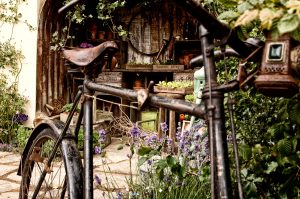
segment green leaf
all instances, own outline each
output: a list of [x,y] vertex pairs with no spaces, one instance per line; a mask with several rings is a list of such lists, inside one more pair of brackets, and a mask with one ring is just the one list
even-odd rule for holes
[[160,168],[158,168],[157,170],[156,168],[156,173],[158,177],[161,181],[164,179],[164,169]]
[[300,126],[300,104],[298,103],[296,104],[295,104],[288,110],[289,116],[291,121],[299,126]]
[[139,167],[145,163],[148,159],[147,157],[142,157],[138,159],[138,167]]
[[270,174],[272,172],[276,171],[277,166],[278,168],[278,163],[273,161],[272,162],[268,164],[268,167],[266,171],[265,172],[266,174]]
[[286,14],[280,19],[277,25],[278,30],[280,34],[282,34],[286,33],[291,32],[298,28],[299,24],[300,21],[298,16],[295,14]]
[[169,155],[166,157],[166,159],[167,163],[170,167],[176,164],[176,160],[173,156]]
[[164,159],[160,159],[162,160],[158,160],[155,164],[156,167],[158,168],[162,168],[163,169],[168,167],[167,161]]
[[143,156],[149,154],[153,149],[150,147],[146,147],[144,146],[138,149],[138,153],[137,154],[141,156]]
[[291,37],[297,41],[300,41],[300,30],[298,29],[295,30],[291,32]]
[[230,21],[237,18],[239,15],[237,12],[230,10],[228,11],[226,11],[220,14],[218,17],[219,20],[223,20]]
[[250,10],[254,7],[252,5],[245,1],[246,2],[243,2],[237,6],[237,9],[239,13],[243,13],[247,10]]
[[250,146],[246,145],[241,145],[239,150],[243,159],[247,161],[250,160],[250,159],[252,155],[252,151]]
[[292,152],[293,148],[293,144],[291,140],[287,139],[284,139],[280,140],[277,144],[277,148],[280,154],[283,155],[288,155]]
[[248,173],[248,169],[244,168],[241,170],[241,174],[243,177],[247,177]]

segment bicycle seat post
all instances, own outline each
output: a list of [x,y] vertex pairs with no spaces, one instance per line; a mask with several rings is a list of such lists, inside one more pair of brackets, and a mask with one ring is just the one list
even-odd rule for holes
[[83,93],[84,97],[83,106],[83,115],[84,143],[84,165],[83,163],[84,169],[84,198],[93,198],[93,139],[93,114],[92,109],[93,111],[93,105],[92,98],[87,96],[89,96],[93,95],[93,92],[85,86],[85,82],[86,83],[92,80],[92,78],[87,74],[85,74],[84,79]]

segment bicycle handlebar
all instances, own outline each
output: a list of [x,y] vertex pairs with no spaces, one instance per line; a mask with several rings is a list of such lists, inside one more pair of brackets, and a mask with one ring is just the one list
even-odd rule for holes
[[[193,68],[196,67],[202,66],[203,62],[203,55],[199,55],[199,56],[192,58],[189,63],[189,66]],[[226,49],[224,53],[225,53],[225,56],[236,57],[241,57],[237,52],[232,49]],[[223,52],[221,50],[218,50],[214,51],[215,60],[217,61],[222,59],[223,57]]]
[[84,1],[82,0],[74,0],[72,1],[71,1],[62,7],[58,10],[58,15],[60,15],[66,12],[72,7],[81,1]]

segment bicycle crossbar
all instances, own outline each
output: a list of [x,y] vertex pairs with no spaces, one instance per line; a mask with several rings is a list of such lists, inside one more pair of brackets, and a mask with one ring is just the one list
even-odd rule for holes
[[[150,94],[146,104],[157,107],[163,107],[177,112],[184,113],[191,115],[193,115],[200,118],[204,118],[205,114],[204,106],[195,104],[181,99],[174,99],[158,96],[151,94]],[[109,94],[127,99],[133,101],[137,101],[138,96],[138,92],[135,91],[130,89],[122,88],[109,85],[101,84],[93,82],[89,82],[85,84],[88,89]]]

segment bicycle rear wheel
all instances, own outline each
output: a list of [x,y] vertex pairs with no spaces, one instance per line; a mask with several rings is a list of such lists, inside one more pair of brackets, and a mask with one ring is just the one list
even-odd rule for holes
[[24,199],[31,198],[35,190],[36,186],[43,171],[45,168],[47,172],[37,196],[37,198],[72,198],[70,199],[78,198],[82,198],[82,166],[76,144],[74,140],[65,138],[59,147],[49,169],[44,162],[46,162],[51,153],[56,140],[57,140],[59,135],[54,130],[47,128],[40,131],[38,135],[31,144],[29,152],[23,164],[22,177],[19,198]]

